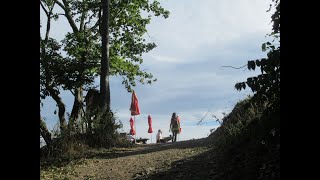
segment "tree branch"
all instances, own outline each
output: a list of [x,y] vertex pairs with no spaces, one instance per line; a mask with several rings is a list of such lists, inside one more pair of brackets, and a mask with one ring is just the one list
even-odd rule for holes
[[247,65],[247,64],[240,67],[226,66],[221,66],[224,67],[230,67],[235,69],[239,69],[243,68],[247,66]]
[[112,20],[113,19],[117,18],[120,13],[125,9],[123,8],[114,16],[116,17],[112,17],[111,15]]
[[74,97],[75,95],[75,94],[71,89],[69,90]]
[[[47,11],[41,1],[40,0],[40,4],[42,8],[47,16],[47,20],[46,31],[44,42],[46,44],[48,40],[49,36],[50,28],[50,22],[51,24],[50,20],[51,20],[50,14],[52,13],[52,9],[49,11]],[[40,36],[41,38],[41,34],[40,32]]]
[[[102,10],[100,5],[98,19],[96,23],[91,27],[89,31],[91,31],[98,26],[99,26],[101,19],[101,10]],[[110,20],[111,18],[113,19],[117,18],[120,13],[125,9],[123,8],[120,10],[119,11],[116,15],[115,17],[112,17],[112,15],[110,15]],[[100,33],[100,30],[99,31]]]
[[149,37],[150,38],[152,37],[147,33],[149,32],[146,32]]
[[100,23],[101,25],[102,12],[102,8],[100,5],[98,16],[98,21],[97,22],[99,26],[98,32],[101,34],[101,28]]
[[[46,32],[44,42],[46,44],[49,38],[49,34],[51,25],[51,18],[53,17],[51,17],[53,9],[55,5],[55,3],[54,1],[51,7],[48,6],[49,10],[50,11],[47,11],[41,1],[40,0],[40,4],[43,9],[45,12],[47,16],[47,21]],[[41,34],[40,32],[40,36],[41,38]]]
[[62,3],[57,0],[54,0],[55,4],[56,2],[65,12],[65,7]]
[[209,111],[210,110],[208,110],[204,117],[199,120],[197,124],[198,125],[200,125],[203,120],[204,120],[207,115]]
[[46,44],[49,38],[50,28],[51,20],[50,16],[47,21],[47,26],[45,38],[44,43]]
[[48,130],[45,122],[41,116],[41,113],[40,116],[40,133],[45,142],[46,142],[48,148],[49,147],[51,146],[52,139],[51,138],[51,134]]
[[40,4],[42,8],[47,16],[48,17],[49,17],[49,13],[45,8],[41,1],[40,0]]
[[[95,25],[92,26],[89,31],[91,31],[95,28],[100,24],[100,14],[97,21],[95,24]],[[86,24],[89,23],[88,21]]]
[[79,31],[73,19],[72,20],[72,15],[70,13],[70,9],[68,5],[68,2],[66,0],[62,0],[63,4],[57,0],[54,0],[54,2],[56,2],[65,12],[65,16],[67,19],[70,25],[74,32],[78,32]]
[[80,28],[79,28],[81,32],[84,28],[85,23],[84,23],[86,12],[83,12],[81,16],[80,24]]

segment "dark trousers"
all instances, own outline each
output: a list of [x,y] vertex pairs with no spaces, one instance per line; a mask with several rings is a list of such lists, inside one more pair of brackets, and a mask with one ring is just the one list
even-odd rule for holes
[[176,142],[177,136],[177,132],[175,131],[171,132],[173,133],[172,140],[172,142]]

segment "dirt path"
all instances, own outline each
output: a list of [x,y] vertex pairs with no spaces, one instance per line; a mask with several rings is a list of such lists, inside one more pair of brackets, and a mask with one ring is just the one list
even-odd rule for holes
[[[58,168],[51,172],[49,171],[42,171],[42,179],[125,179],[123,180],[132,179],[173,179],[181,177],[188,177],[194,179],[202,179],[203,175],[199,175],[199,169],[205,170],[203,166],[204,164],[203,158],[207,158],[208,148],[207,149],[205,139],[196,139],[198,140],[180,141],[182,142],[159,144],[154,144],[138,145],[132,148],[116,149],[113,151],[108,151],[92,152],[91,157],[82,160],[82,163],[73,164],[66,167]],[[205,175],[209,173],[205,171]]]

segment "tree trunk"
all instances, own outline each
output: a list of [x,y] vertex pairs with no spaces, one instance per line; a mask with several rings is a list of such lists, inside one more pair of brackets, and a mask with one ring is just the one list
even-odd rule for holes
[[86,106],[86,112],[85,114],[88,125],[86,128],[86,132],[89,134],[91,134],[92,130],[92,117],[98,113],[97,110],[98,110],[99,102],[100,98],[99,91],[95,89],[89,89],[87,93],[85,98]]
[[56,94],[54,90],[52,88],[48,88],[48,90],[50,93],[50,94],[54,100],[55,100],[57,104],[59,109],[58,112],[59,119],[60,123],[60,129],[62,135],[65,131],[67,126],[66,127],[67,122],[66,124],[65,111],[65,106],[58,94]]
[[43,120],[41,116],[41,113],[40,116],[40,133],[46,143],[48,148],[52,147],[51,146],[52,141],[51,137],[51,133],[48,130],[46,126],[46,124]]
[[69,128],[70,132],[74,132],[75,130],[75,125],[80,123],[81,120],[79,119],[81,118],[83,95],[82,87],[80,87],[75,90],[74,98],[74,102],[73,106],[69,120]]
[[100,108],[101,106],[103,112],[111,110],[110,109],[110,96],[109,75],[110,62],[109,57],[109,8],[110,0],[101,0],[102,4],[102,19],[100,23],[100,31],[102,39],[102,54],[101,65],[100,86]]

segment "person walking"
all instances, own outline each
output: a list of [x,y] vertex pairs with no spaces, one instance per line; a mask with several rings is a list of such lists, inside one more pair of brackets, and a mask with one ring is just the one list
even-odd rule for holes
[[176,142],[177,136],[177,135],[180,131],[180,121],[179,123],[177,116],[175,111],[172,115],[170,123],[170,126],[169,133],[171,129],[172,135],[172,142]]

